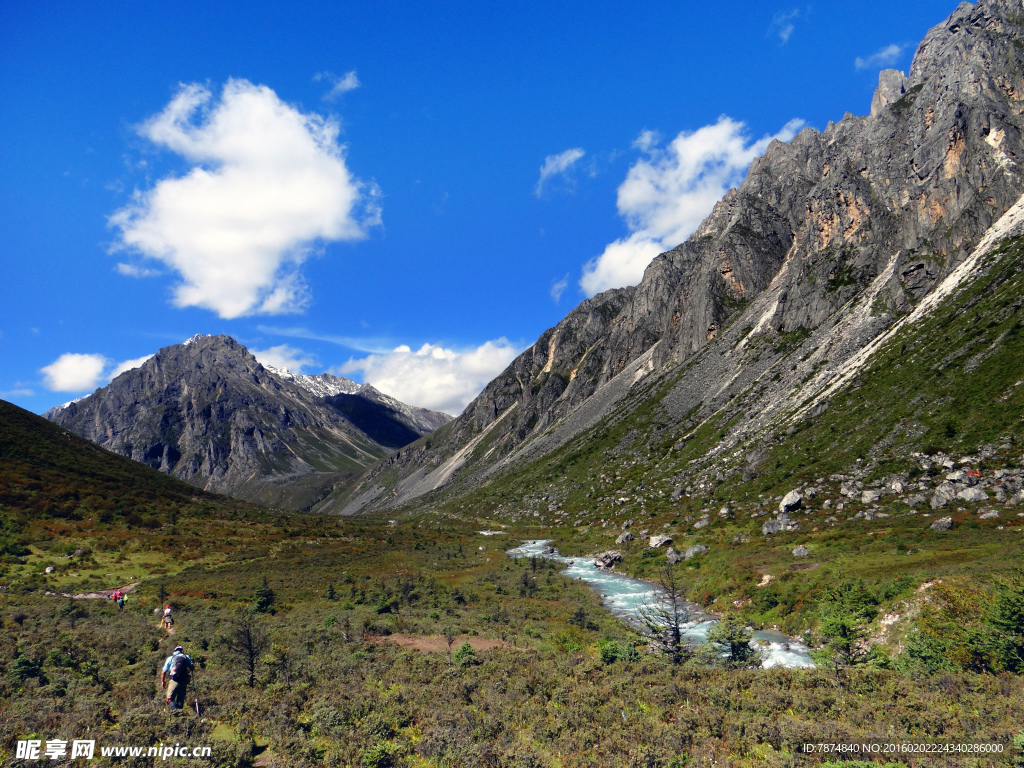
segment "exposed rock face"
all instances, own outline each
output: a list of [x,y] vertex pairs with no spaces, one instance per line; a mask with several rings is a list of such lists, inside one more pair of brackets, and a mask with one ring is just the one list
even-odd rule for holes
[[138,368],[126,372],[87,398],[49,412],[46,417],[101,446],[208,490],[298,510],[318,500],[337,483],[353,477],[382,456],[450,420],[446,415],[408,407],[370,388],[335,376],[297,376],[265,367],[239,343],[227,336],[198,336],[185,343],[165,348]]
[[[807,128],[789,143],[773,142],[751,166],[744,182],[724,197],[688,241],[652,260],[639,286],[610,291],[584,302],[511,364],[430,447],[403,452],[386,466],[403,477],[388,503],[399,504],[447,484],[457,475],[461,482],[482,482],[494,468],[559,447],[609,414],[639,381],[686,361],[685,371],[663,402],[667,417],[696,424],[746,390],[745,419],[727,439],[745,438],[765,431],[799,384],[802,399],[814,397],[848,372],[847,363],[913,309],[967,258],[984,234],[1024,193],[1020,162],[1024,156],[1024,50],[1015,45],[1024,31],[1017,0],[983,0],[976,5],[962,3],[946,21],[932,29],[918,47],[909,74],[883,71],[868,116],[847,115],[821,132]],[[808,341],[795,369],[770,371],[780,349]],[[749,476],[757,473],[758,462],[749,460]],[[474,451],[486,439],[488,451]]]

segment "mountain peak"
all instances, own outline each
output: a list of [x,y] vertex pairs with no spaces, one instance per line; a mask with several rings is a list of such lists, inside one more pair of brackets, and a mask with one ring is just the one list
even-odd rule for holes
[[[449,417],[424,421],[418,410],[397,402],[381,404],[376,397],[360,397],[357,420],[330,402],[333,397],[355,396],[362,389],[356,382],[329,374],[303,375],[262,365],[252,353],[230,336],[195,335],[184,343],[164,347],[142,367],[128,371],[92,395],[47,413],[47,418],[107,448],[206,489],[248,500],[301,509],[391,451],[445,423]],[[374,434],[388,435],[383,444],[360,425],[373,424]]]

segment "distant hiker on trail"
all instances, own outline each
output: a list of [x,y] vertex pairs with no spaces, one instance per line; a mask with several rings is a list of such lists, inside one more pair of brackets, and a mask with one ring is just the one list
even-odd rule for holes
[[[166,699],[170,709],[182,709],[184,705],[187,685],[190,679],[193,666],[193,662],[189,656],[184,653],[183,647],[179,645],[166,660],[161,675],[161,688],[166,684]],[[169,676],[171,682],[166,682]]]
[[172,613],[171,605],[167,604],[163,612],[162,626],[169,630],[170,630],[173,624]]
[[124,597],[120,589],[119,589],[114,592],[113,598],[117,605],[119,610],[123,609],[124,603]]

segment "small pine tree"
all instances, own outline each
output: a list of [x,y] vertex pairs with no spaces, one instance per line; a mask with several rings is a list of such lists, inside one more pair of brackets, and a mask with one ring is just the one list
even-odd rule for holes
[[754,634],[745,627],[744,623],[737,614],[729,614],[724,617],[713,627],[709,630],[707,637],[707,646],[712,649],[720,664],[728,668],[757,668],[761,666],[761,654],[751,643]]
[[256,590],[254,597],[253,613],[273,614],[275,611],[274,604],[276,596],[274,592],[270,589],[266,576],[264,576],[260,588]]
[[326,599],[330,601],[334,601],[338,599],[338,596],[333,583],[329,583],[329,584],[325,594]]
[[856,612],[836,601],[823,604],[820,631],[824,644],[824,649],[811,653],[817,663],[832,667],[837,673],[843,669],[863,663],[867,660],[867,629],[864,621]]
[[1024,671],[1024,569],[1020,569],[1009,580],[996,584],[996,596],[984,620],[988,635],[989,654],[993,662],[992,666],[997,671],[1005,670],[1019,674]]

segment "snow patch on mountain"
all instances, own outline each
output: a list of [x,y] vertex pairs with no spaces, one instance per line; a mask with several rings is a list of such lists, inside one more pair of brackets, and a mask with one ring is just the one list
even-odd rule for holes
[[50,419],[52,415],[57,413],[65,409],[71,405],[86,399],[89,395],[87,394],[71,400],[65,403],[55,406],[47,411],[43,415],[44,418]]
[[295,374],[286,369],[277,368],[264,364],[264,369],[283,380],[293,383],[316,397],[328,397],[340,394],[355,394],[361,389],[360,385],[352,380],[326,373],[317,375]]

